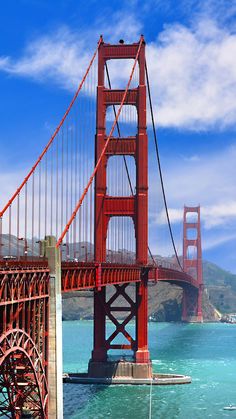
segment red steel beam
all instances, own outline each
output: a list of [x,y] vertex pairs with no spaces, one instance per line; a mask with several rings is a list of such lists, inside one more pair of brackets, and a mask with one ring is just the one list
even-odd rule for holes
[[[104,101],[106,106],[117,105],[119,105],[122,101],[122,99],[125,93],[125,90],[117,89],[118,90],[110,89],[105,89],[103,90],[104,96]],[[136,89],[130,89],[127,94],[124,103],[126,105],[137,105],[138,93],[138,88],[134,88]]]
[[107,148],[106,154],[107,156],[120,155],[129,155],[134,156],[136,152],[136,137],[117,138],[113,137],[114,138],[111,138]]
[[116,45],[112,45],[104,43],[103,46],[103,56],[105,60],[116,59],[135,59],[137,51],[137,49],[139,45],[138,43],[128,44],[120,45],[122,44]]
[[[176,283],[182,284],[184,286],[187,284],[195,288],[198,288],[198,283],[193,277],[181,271],[162,267],[154,267],[149,265],[145,267],[137,265],[123,265],[117,264],[103,263],[99,265],[100,267],[100,278],[99,287],[102,287],[117,284],[137,282],[141,281],[143,273],[143,269],[148,269],[148,281],[162,281]],[[62,292],[68,292],[86,289],[93,289],[98,287],[96,279],[98,264],[94,263],[90,263],[62,262]]]
[[122,197],[114,197],[106,196],[104,200],[104,213],[105,215],[114,216],[129,216],[133,217],[135,213],[135,198],[134,196]]

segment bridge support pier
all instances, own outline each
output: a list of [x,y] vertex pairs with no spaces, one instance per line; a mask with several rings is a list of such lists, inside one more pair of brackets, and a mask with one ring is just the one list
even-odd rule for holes
[[[148,311],[147,286],[148,272],[143,270],[141,282],[135,283],[135,288],[130,289],[129,294],[127,289],[129,284],[115,285],[115,292],[107,301],[106,296],[106,287],[102,287],[100,291],[95,292],[94,299],[94,347],[88,369],[88,376],[92,378],[120,378],[125,377],[128,379],[147,379],[152,378],[152,366],[148,349]],[[124,355],[118,360],[114,361],[108,358],[108,350],[121,350],[132,351],[133,355],[133,359],[126,359]],[[131,320],[135,320],[134,338],[129,330],[126,327]],[[106,318],[110,320],[115,328],[112,333],[107,330]],[[116,339],[118,335],[123,337],[123,343]],[[121,297],[123,304],[121,306]]]
[[48,411],[48,419],[63,419],[63,393],[62,370],[62,310],[61,287],[61,266],[60,249],[56,249],[56,238],[49,236],[45,238],[44,247],[45,256],[48,258],[48,263],[50,271],[49,312],[49,328],[48,369],[49,406]]
[[190,289],[186,288],[183,289],[182,311],[182,321],[187,322],[203,322],[202,305],[202,293],[203,291],[201,285],[198,290],[194,291]]

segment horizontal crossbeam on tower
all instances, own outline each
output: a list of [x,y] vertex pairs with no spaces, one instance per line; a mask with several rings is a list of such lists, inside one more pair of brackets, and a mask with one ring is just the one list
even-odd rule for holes
[[134,196],[128,197],[114,197],[106,196],[104,202],[104,214],[110,216],[129,216],[133,217],[135,213],[135,198]]
[[126,44],[122,45],[123,44],[116,45],[112,45],[104,43],[103,46],[103,56],[104,60],[119,59],[133,59],[131,58],[135,59],[139,45],[139,43],[130,44]]
[[136,152],[136,137],[134,137],[116,138],[112,137],[108,145],[106,153],[107,156],[122,155],[127,155],[134,156]]
[[[118,89],[116,90],[109,89],[105,89],[103,90],[104,96],[104,101],[106,106],[117,105],[119,105],[121,102],[125,92],[125,90]],[[126,97],[124,101],[124,105],[132,105],[136,106],[137,105],[138,95],[138,88],[136,89],[129,89],[127,93]]]

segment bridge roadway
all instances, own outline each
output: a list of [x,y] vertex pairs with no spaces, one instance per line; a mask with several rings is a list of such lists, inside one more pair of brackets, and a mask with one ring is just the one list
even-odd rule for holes
[[[162,266],[149,265],[145,266],[106,263],[86,262],[62,262],[61,266],[62,284],[62,292],[69,292],[90,289],[100,289],[104,286],[126,283],[140,282],[144,273],[148,270],[148,277],[150,281],[159,281],[173,283],[182,287],[189,287],[198,288],[198,283],[193,277],[182,271],[175,269]],[[0,305],[4,305],[8,301],[12,303],[17,302],[22,299],[29,298],[33,299],[40,295],[45,294],[47,288],[44,284],[48,282],[49,274],[49,267],[46,259],[34,260],[11,261],[0,261]]]

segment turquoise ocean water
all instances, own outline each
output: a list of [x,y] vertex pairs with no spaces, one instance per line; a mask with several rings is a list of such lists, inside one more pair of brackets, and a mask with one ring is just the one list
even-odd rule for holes
[[[152,418],[170,419],[175,418],[183,419],[222,418],[229,418],[236,419],[236,411],[226,411],[222,408],[230,404],[236,404],[236,325],[224,324],[198,324],[164,323],[149,323],[149,347],[153,364],[154,372],[178,373],[192,376],[192,384],[179,386],[152,386]],[[140,419],[149,418],[150,386],[103,386],[64,384],[64,418],[102,419],[106,418],[119,419]],[[91,352],[92,344],[93,326],[92,321],[63,322],[63,340],[64,372],[85,372]]]

